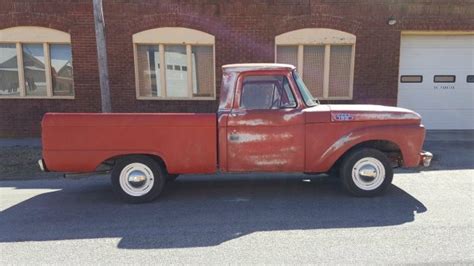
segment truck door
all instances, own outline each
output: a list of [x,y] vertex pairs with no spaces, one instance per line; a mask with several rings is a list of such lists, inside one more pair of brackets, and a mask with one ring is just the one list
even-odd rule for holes
[[297,172],[304,170],[304,116],[292,89],[288,74],[282,73],[277,75],[273,73],[265,75],[260,72],[253,75],[249,74],[239,77],[237,84],[237,90],[234,100],[234,106],[227,120],[227,164],[229,172],[266,171]]

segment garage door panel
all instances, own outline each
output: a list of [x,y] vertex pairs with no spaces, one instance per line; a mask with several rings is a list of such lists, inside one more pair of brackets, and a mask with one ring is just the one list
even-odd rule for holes
[[429,36],[425,35],[406,35],[402,37],[401,49],[414,48],[421,48],[419,47],[428,48],[446,48],[450,49],[465,48],[471,48],[474,44],[474,40],[471,35],[433,35]]
[[400,62],[400,69],[417,69],[421,68],[430,69],[461,69],[472,68],[474,63],[472,61],[464,60],[468,57],[474,58],[474,47],[470,48],[471,49],[465,48],[459,50],[451,49],[413,49],[405,52],[406,59]]
[[416,111],[422,116],[422,122],[426,128],[431,129],[457,129],[459,130],[474,129],[474,119],[471,118],[474,116],[474,110],[458,110],[454,109],[448,110],[426,109],[420,109]]
[[474,99],[474,91],[465,89],[466,90],[458,90],[454,91],[448,90],[441,90],[433,91],[433,89],[427,89],[417,90],[414,92],[410,89],[405,89],[399,88],[399,97],[405,100],[403,102],[403,107],[416,110],[424,108],[431,108],[436,107],[440,109],[446,109],[444,110],[455,108],[470,109],[474,109],[473,104],[469,105],[471,106],[466,105],[466,99]]
[[[449,89],[462,92],[463,91],[473,91],[474,87],[474,83],[467,83],[467,75],[474,75],[474,71],[468,71],[465,69],[445,69],[447,68],[439,69],[440,68],[432,69],[428,69],[420,68],[418,69],[410,69],[400,70],[400,76],[422,76],[422,83],[399,83],[399,89],[404,89],[413,91],[414,94],[419,90],[424,90],[435,91],[439,89]],[[455,75],[455,82],[449,83],[434,82],[434,75]]]
[[[398,100],[398,105],[418,112],[423,118],[423,122],[428,129],[474,129],[474,83],[467,83],[466,79],[468,75],[474,75],[474,35],[451,36],[402,36],[400,56],[400,76],[407,75],[422,75],[424,80],[420,83],[399,83]],[[456,75],[456,81],[452,83],[437,83],[433,81],[434,75]]]

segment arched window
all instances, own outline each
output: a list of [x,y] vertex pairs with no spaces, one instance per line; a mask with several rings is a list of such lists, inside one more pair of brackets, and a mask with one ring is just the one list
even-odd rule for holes
[[19,26],[0,30],[0,98],[74,98],[73,72],[70,34],[64,32],[48,28],[29,26]]
[[352,34],[336,30],[323,28],[307,28],[289,32],[276,36],[275,41],[275,61],[281,63],[286,63],[295,65],[298,71],[302,76],[305,83],[311,91],[313,95],[321,99],[334,100],[352,99],[354,69],[355,47],[356,37]]
[[215,68],[214,49],[215,39],[212,35],[192,29],[176,27],[166,27],[153,29],[137,33],[133,35],[135,66],[135,75],[137,99],[215,99]]

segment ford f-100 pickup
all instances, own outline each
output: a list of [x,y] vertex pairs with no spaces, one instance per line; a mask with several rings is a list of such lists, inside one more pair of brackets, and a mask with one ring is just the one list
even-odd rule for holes
[[42,136],[43,158],[38,161],[43,171],[54,171],[72,173],[85,173],[103,170],[110,171],[113,188],[125,200],[131,202],[144,202],[153,200],[160,194],[166,181],[172,180],[181,174],[237,173],[246,172],[279,172],[328,173],[341,179],[342,186],[350,193],[356,196],[375,196],[383,192],[392,183],[393,167],[415,167],[430,164],[432,153],[422,151],[425,134],[420,115],[410,110],[401,108],[375,105],[331,105],[321,104],[313,97],[292,65],[276,64],[236,64],[223,66],[223,73],[219,107],[216,113],[46,113],[42,122]]

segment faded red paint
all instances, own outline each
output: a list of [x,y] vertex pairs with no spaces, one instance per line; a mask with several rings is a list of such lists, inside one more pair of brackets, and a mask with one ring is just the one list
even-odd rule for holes
[[[93,171],[104,161],[114,157],[130,154],[148,154],[157,156],[163,159],[170,173],[213,173],[218,169],[223,172],[244,172],[257,171],[280,172],[327,172],[343,154],[356,145],[367,141],[378,140],[390,141],[398,146],[402,152],[404,166],[413,167],[419,164],[425,131],[419,115],[407,109],[372,105],[319,105],[307,108],[292,76],[293,66],[277,64],[247,64],[224,66],[221,93],[221,99],[217,115],[211,114],[46,114],[43,120],[43,155],[48,170],[67,172],[86,172]],[[239,105],[243,79],[250,75],[282,75],[287,76],[298,107],[291,108],[264,110],[247,110]]]
[[91,172],[104,161],[113,157],[130,154],[148,154],[158,156],[163,159],[170,173],[210,173],[215,172],[217,157],[216,118],[215,114],[71,114],[49,113],[44,116],[42,124],[43,158],[49,170],[65,172]]

